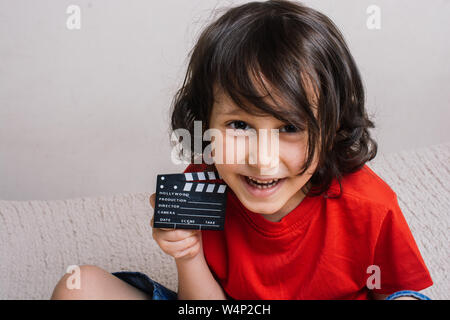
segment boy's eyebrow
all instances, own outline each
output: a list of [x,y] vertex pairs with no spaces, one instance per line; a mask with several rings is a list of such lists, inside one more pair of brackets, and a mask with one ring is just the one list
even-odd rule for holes
[[223,111],[218,111],[218,116],[252,116],[252,115],[256,116],[265,117],[270,116],[263,112],[262,113],[258,113],[258,111],[256,108],[256,113],[250,113],[247,111],[240,108],[234,108],[229,110]]
[[[229,107],[219,107],[218,114],[219,115],[235,115],[245,113],[245,111],[239,108],[231,106],[227,106]],[[220,104],[217,105],[220,106]]]
[[224,112],[219,112],[220,115],[235,115],[244,113],[244,111],[240,109],[234,109]]

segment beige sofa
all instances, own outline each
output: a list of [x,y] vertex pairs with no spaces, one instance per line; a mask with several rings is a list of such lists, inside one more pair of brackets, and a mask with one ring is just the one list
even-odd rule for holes
[[[108,197],[81,198],[53,201],[0,201],[0,299],[49,299],[54,286],[70,265],[95,264],[109,271],[131,270],[143,272],[176,292],[177,282],[176,269],[172,258],[165,255],[153,240],[149,223],[153,212],[147,201],[151,191],[146,193],[115,195]],[[416,150],[378,156],[368,165],[396,191],[402,209],[433,278],[435,284],[430,288],[423,291],[433,299],[450,299],[449,266],[450,175],[450,144],[442,144]]]

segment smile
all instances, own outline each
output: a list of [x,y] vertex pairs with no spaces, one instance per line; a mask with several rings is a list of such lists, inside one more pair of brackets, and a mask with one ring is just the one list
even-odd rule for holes
[[273,179],[265,181],[256,179],[252,177],[248,176],[247,178],[246,176],[248,183],[249,183],[256,187],[267,188],[271,187],[277,184],[280,179]]
[[246,190],[252,195],[256,197],[267,197],[275,193],[279,189],[286,179],[287,178],[274,178],[262,180],[250,176],[246,176],[240,175],[240,177],[244,185]]

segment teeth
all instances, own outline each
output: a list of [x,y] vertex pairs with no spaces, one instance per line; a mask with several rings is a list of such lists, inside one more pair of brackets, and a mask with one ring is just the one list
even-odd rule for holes
[[[259,189],[265,189],[270,188],[277,184],[280,179],[273,179],[269,181],[262,182],[258,182],[261,181],[250,177],[246,177],[249,183],[255,187]],[[258,184],[261,183],[263,184]]]
[[260,184],[270,184],[274,182],[276,182],[280,179],[273,179],[269,181],[262,181],[255,179],[251,177],[247,177],[251,180]]

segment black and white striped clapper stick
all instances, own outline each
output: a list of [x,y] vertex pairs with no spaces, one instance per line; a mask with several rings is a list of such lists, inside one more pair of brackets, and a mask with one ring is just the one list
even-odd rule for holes
[[176,174],[161,174],[157,175],[155,208],[154,215],[154,228],[161,228],[223,230],[224,226],[227,194],[227,186],[216,171],[210,171],[206,172],[195,172]]

